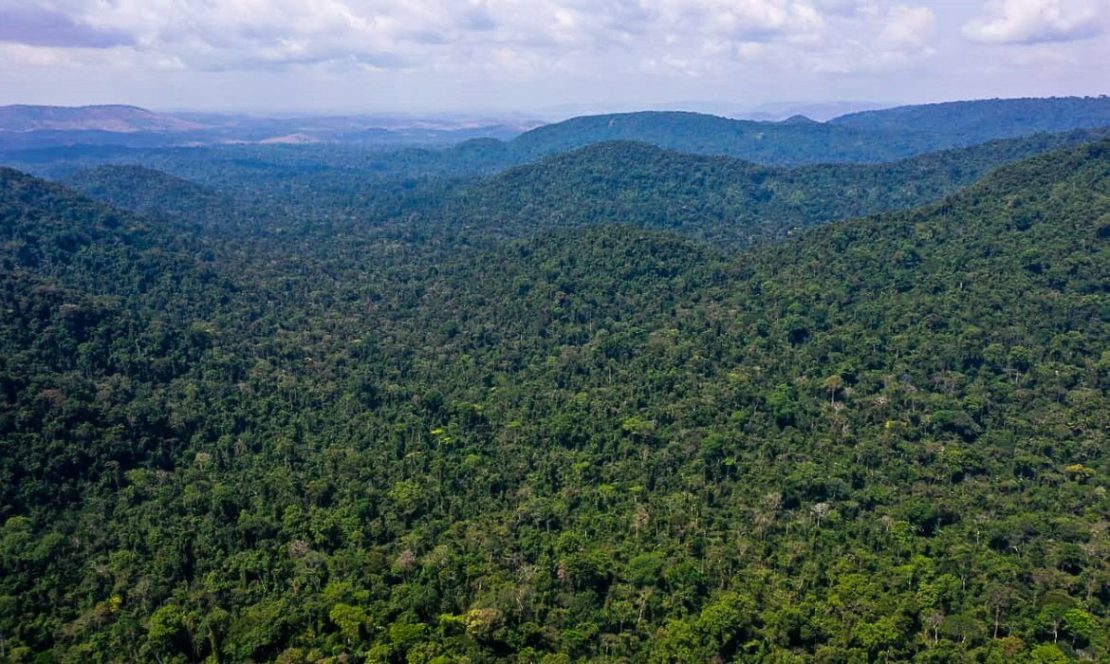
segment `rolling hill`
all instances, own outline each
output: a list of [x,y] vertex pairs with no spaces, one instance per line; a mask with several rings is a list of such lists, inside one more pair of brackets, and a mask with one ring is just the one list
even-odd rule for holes
[[999,166],[1051,150],[1106,138],[1110,130],[1079,131],[996,141],[966,148],[937,152],[883,164],[837,164],[800,167],[792,169],[766,167],[735,159],[684,154],[634,142],[601,143],[515,168],[471,184],[463,184],[424,215],[422,225],[440,224],[504,238],[528,236],[549,229],[608,223],[618,223],[668,230],[733,248],[784,238],[789,233],[830,221],[911,208],[951,194]]
[[932,151],[1041,132],[1057,132],[1110,126],[1110,97],[1048,99],[998,100],[915,106],[851,114],[823,123],[790,119],[780,122],[743,121],[693,113],[673,112],[645,112],[579,117],[527,131],[509,143],[510,149],[526,160],[609,140],[633,140],[687,153],[729,156],[768,165],[795,165],[828,162],[873,162],[890,161]]
[[[318,160],[300,151],[274,161],[235,159],[235,154],[187,153],[148,161],[204,179],[203,185],[140,166],[105,166],[76,172],[61,180],[88,195],[136,212],[183,217],[211,229],[224,227],[265,234],[298,217],[335,232],[363,232],[388,226],[420,233],[463,233],[474,238],[508,238],[528,236],[551,229],[606,223],[620,223],[667,230],[733,248],[779,239],[805,228],[838,219],[909,208],[944,197],[999,166],[1050,150],[1100,139],[1108,130],[1081,130],[1060,134],[1045,134],[926,154],[886,164],[839,164],[786,168],[765,167],[730,158],[685,154],[629,141],[596,144],[481,178],[456,178],[436,169],[437,152],[410,151],[407,166],[426,176],[403,178],[399,171],[381,171],[375,157],[346,163],[342,156]],[[460,147],[459,163],[467,163],[466,171],[484,171],[506,156],[504,144],[490,142]]]
[[993,139],[1025,135],[1042,132],[1058,132],[1081,128],[1104,127],[1110,125],[1110,97],[1074,97],[976,100],[905,106],[846,114],[830,120],[830,124],[858,129],[907,132],[926,132],[950,136],[949,140],[962,144],[971,144]]
[[203,129],[205,125],[181,119],[171,115],[157,113],[138,107],[122,105],[108,105],[73,107],[17,105],[0,106],[0,132],[26,132],[47,130],[60,131],[94,131],[118,133],[153,132],[186,132]]
[[[161,391],[198,356],[203,335],[185,333],[190,324],[212,314],[216,305],[230,295],[233,288],[195,257],[196,243],[179,229],[163,227],[14,171],[0,168],[0,309],[5,313],[0,329],[0,343],[5,349],[0,375],[3,387],[0,414],[0,475],[5,479],[0,495],[0,513],[25,513],[74,500],[81,483],[101,479],[109,464],[131,463],[157,454],[159,432],[138,423],[154,413],[140,414],[128,425],[126,410],[112,409],[96,397],[97,390],[114,381],[126,381],[126,391]],[[89,433],[124,426],[113,439],[90,440]]]
[[261,117],[246,115],[190,113],[160,113],[133,106],[107,105],[71,107],[12,105],[0,107],[0,152],[39,150],[61,147],[93,148],[106,147],[156,148],[249,143],[267,145],[334,143],[368,146],[447,145],[470,139],[485,137],[512,138],[525,129],[535,126],[535,121],[519,117],[496,119],[417,118],[389,115]]
[[[823,123],[796,116],[777,123],[737,120],[692,112],[658,111],[577,117],[524,131],[535,124],[520,118],[477,123],[446,119],[421,121],[387,117],[257,118],[242,116],[194,115],[168,116],[129,107],[91,107],[84,109],[7,107],[8,131],[0,111],[0,158],[5,164],[55,176],[70,162],[81,161],[84,167],[104,164],[111,151],[131,147],[136,153],[125,160],[193,179],[188,161],[222,161],[225,168],[236,168],[236,162],[260,162],[272,167],[290,166],[294,162],[365,167],[376,179],[487,174],[600,142],[621,140],[641,142],[684,153],[732,157],[771,166],[795,166],[832,162],[877,163],[999,139],[1110,126],[1110,99],[1093,98],[1006,99],[913,106],[851,114]],[[207,145],[210,151],[169,149]]]
[[[332,658],[372,661],[1062,661],[1106,658],[1110,597],[1106,437],[1110,431],[1110,141],[1105,139],[1032,157],[996,170],[967,189],[920,208],[822,226],[780,243],[735,255],[659,230],[567,220],[559,229],[492,246],[443,235],[410,241],[343,234],[289,237],[285,255],[254,256],[230,236],[213,259],[189,253],[193,235],[116,211],[25,175],[0,171],[4,312],[0,333],[0,630],[8,653],[64,660],[311,662]],[[704,177],[748,178],[767,169],[620,142],[560,157],[575,190],[633,154],[671,199]],[[628,191],[649,191],[630,167],[619,180]],[[541,170],[509,174],[539,188]]]
[[134,165],[106,165],[76,172],[62,181],[64,185],[90,198],[101,201],[117,208],[152,217],[164,217],[193,224],[211,233],[235,227],[238,232],[251,232],[263,234],[267,231],[267,222],[273,214],[243,205],[231,197],[201,185],[156,170]]

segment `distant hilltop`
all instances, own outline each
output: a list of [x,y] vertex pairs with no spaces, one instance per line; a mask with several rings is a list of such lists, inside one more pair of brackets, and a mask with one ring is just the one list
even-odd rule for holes
[[94,105],[74,107],[31,105],[0,106],[0,151],[83,145],[108,145],[141,148],[211,145],[231,143],[296,144],[335,142],[383,145],[428,144],[452,144],[475,138],[509,139],[542,123],[525,117],[421,118],[403,115],[319,116],[270,117],[238,114],[202,113],[163,113],[129,105]]
[[127,105],[65,107],[20,105],[0,107],[0,153],[53,147],[116,146],[132,148],[188,147],[237,143],[298,145],[318,143],[342,143],[385,147],[461,145],[471,139],[495,139],[505,142],[506,166],[603,141],[634,140],[688,153],[725,155],[771,165],[795,165],[807,163],[881,161],[1003,138],[1110,126],[1110,97],[1067,97],[959,101],[853,112],[833,117],[795,112],[772,121],[742,120],[689,111],[663,110],[580,116],[549,124],[514,115],[461,118],[456,116],[420,117],[409,115],[297,115],[282,117],[209,113],[163,113]]
[[101,131],[119,133],[152,132],[186,132],[204,129],[205,125],[130,105],[97,105],[74,107],[28,105],[0,106],[0,131],[20,132],[41,131]]

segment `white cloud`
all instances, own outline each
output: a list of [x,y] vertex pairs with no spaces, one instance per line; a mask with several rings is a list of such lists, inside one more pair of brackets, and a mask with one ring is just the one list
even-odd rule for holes
[[933,39],[936,20],[932,11],[926,7],[911,7],[900,5],[890,9],[886,22],[878,37],[880,43],[889,49],[927,49]]
[[971,20],[963,26],[963,35],[974,41],[989,43],[1009,43],[1026,44],[1077,40],[1097,35],[1106,28],[1110,6],[1107,0],[998,0],[989,4],[990,10],[988,17]]
[[851,11],[844,7],[825,35],[822,43],[817,47],[804,50],[800,54],[805,69],[824,74],[870,74],[895,71],[915,67],[932,57],[935,52],[936,18],[931,8],[903,5],[890,5],[869,0],[861,0],[854,4]]
[[657,4],[662,22],[678,27],[681,32],[706,34],[746,41],[770,41],[776,37],[801,35],[822,29],[824,21],[820,13],[810,3],[788,0],[659,0]]
[[[0,0],[0,11],[8,3],[41,4],[100,34],[118,36],[118,45],[107,44],[117,61],[133,67],[225,72],[314,68],[390,71],[463,72],[540,79],[549,72],[604,70],[611,75],[672,72],[677,75],[722,75],[751,63],[804,71],[858,71],[905,66],[929,55],[936,21],[931,9],[871,0],[405,0],[117,0]],[[44,62],[61,56],[38,50],[34,58]]]

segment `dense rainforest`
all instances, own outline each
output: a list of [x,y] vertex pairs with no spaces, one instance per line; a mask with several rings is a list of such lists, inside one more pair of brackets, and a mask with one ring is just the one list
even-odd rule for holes
[[777,239],[804,228],[837,219],[902,209],[934,201],[967,185],[998,166],[1050,150],[1105,138],[1110,131],[1103,128],[1007,139],[880,164],[827,164],[789,169],[768,167],[725,157],[698,156],[665,150],[650,144],[624,141],[603,142],[486,176],[415,180],[375,179],[352,167],[324,167],[291,172],[279,185],[243,188],[238,178],[206,164],[206,185],[137,165],[105,165],[77,171],[61,181],[79,192],[129,210],[185,218],[213,229],[231,226],[262,234],[295,220],[336,230],[352,225],[380,227],[403,220],[405,228],[425,235],[464,232],[470,237],[519,238],[545,230],[609,223],[665,229],[723,246],[740,247]]
[[[129,163],[159,170],[202,184],[234,186],[270,195],[300,183],[293,198],[312,196],[317,188],[335,191],[368,181],[400,181],[484,175],[602,142],[619,141],[641,142],[689,154],[729,157],[767,166],[786,167],[832,163],[881,163],[990,141],[1110,127],[1110,96],[1013,100],[987,100],[904,107],[847,115],[822,123],[798,117],[776,122],[741,120],[687,112],[646,112],[578,117],[538,127],[506,140],[484,136],[446,147],[371,145],[333,142],[307,145],[235,144],[194,147],[142,147],[142,131],[101,136],[104,132],[73,132],[44,141],[40,147],[21,149],[4,141],[20,142],[39,132],[0,131],[0,163],[52,179],[63,178],[80,169],[108,163]],[[187,132],[179,136],[182,146],[193,145]]]
[[[1094,130],[1013,138],[877,164],[826,164],[791,168],[671,151],[664,141],[606,141],[505,170],[376,177],[368,165],[378,153],[336,148],[339,165],[309,169],[318,148],[230,148],[177,154],[178,169],[125,157],[107,164],[42,162],[63,184],[0,168],[0,661],[23,662],[745,662],[1052,662],[1110,661],[1110,137]],[[975,117],[952,123],[974,133]]]

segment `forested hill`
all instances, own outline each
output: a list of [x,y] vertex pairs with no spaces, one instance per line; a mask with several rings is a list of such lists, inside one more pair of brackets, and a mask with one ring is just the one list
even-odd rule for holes
[[179,218],[202,220],[209,216],[225,215],[232,202],[230,198],[198,184],[156,170],[134,165],[107,165],[81,171],[64,180],[63,184],[89,197],[106,202],[116,207],[145,214],[150,213],[169,215]]
[[905,158],[916,154],[1040,132],[1057,132],[1110,126],[1110,97],[1053,99],[997,100],[907,107],[848,115],[825,123],[788,121],[776,123],[736,120],[688,112],[644,112],[580,117],[534,129],[510,141],[509,148],[521,158],[531,159],[604,141],[633,140],[688,153],[729,156],[769,165],[793,165],[829,162],[879,162]]
[[501,239],[533,235],[544,230],[614,222],[673,231],[730,247],[747,246],[827,221],[914,207],[949,194],[1000,165],[1057,148],[1095,140],[1110,134],[1110,128],[1036,135],[927,154],[887,164],[830,164],[789,169],[765,167],[727,158],[683,154],[635,142],[605,142],[507,170],[483,179],[436,177],[414,180],[381,174],[371,163],[314,162],[309,154],[293,153],[308,161],[299,174],[289,164],[275,165],[277,181],[238,170],[227,156],[207,165],[199,154],[190,163],[166,162],[166,167],[179,168],[204,181],[204,186],[144,167],[110,165],[79,171],[62,181],[86,194],[133,211],[189,220],[209,230],[249,236],[284,233],[292,240],[305,230],[299,220],[310,220],[324,232],[366,232],[387,226],[420,234],[449,232]]
[[0,168],[0,209],[2,213],[2,254],[6,276],[10,278],[29,277],[100,294],[131,298],[158,289],[162,280],[172,280],[190,273],[194,266],[188,252],[195,249],[187,227],[165,227],[77,194],[70,190],[10,169]]
[[72,107],[17,105],[0,106],[0,132],[24,133],[41,130],[70,131],[98,131],[124,133],[141,132],[185,132],[197,129],[200,125],[168,115],[161,114],[133,106],[111,105]]
[[657,111],[580,117],[536,128],[512,140],[509,149],[524,161],[605,141],[633,140],[687,153],[729,156],[772,165],[784,165],[833,161],[880,161],[904,157],[931,148],[924,137],[900,135],[815,123],[778,123],[737,120],[695,113]]
[[184,373],[205,347],[202,321],[214,314],[234,289],[196,255],[194,243],[179,229],[164,228],[15,171],[0,168],[0,338],[0,518],[67,505],[77,497],[84,483],[104,481],[109,468],[150,462],[170,441],[156,439],[166,428],[145,429],[143,422],[165,420],[154,408],[155,396],[168,382]]
[[600,142],[628,140],[686,153],[732,157],[770,166],[793,166],[837,162],[886,162],[996,139],[1110,126],[1110,101],[1104,98],[1000,100],[906,107],[871,114],[849,115],[825,124],[794,119],[776,123],[743,121],[693,113],[655,112],[580,117],[537,128],[506,142],[490,138],[471,140],[443,149],[336,143],[316,145],[219,145],[195,148],[129,149],[118,146],[69,144],[35,150],[0,150],[0,162],[47,178],[64,180],[79,170],[106,164],[133,164],[159,170],[226,193],[246,194],[254,205],[266,205],[276,198],[305,210],[317,210],[346,193],[355,205],[372,204],[363,194],[367,186],[387,184],[395,189],[428,180],[486,175]]
[[601,143],[509,170],[473,184],[464,184],[422,216],[421,226],[442,225],[505,238],[527,236],[543,230],[606,223],[617,223],[669,230],[724,246],[741,247],[782,237],[793,231],[839,219],[911,208],[940,198],[971,183],[995,167],[1051,150],[1110,136],[1110,128],[1009,139],[919,156],[887,164],[832,164],[789,169],[765,167],[729,158],[688,155],[634,142]]
[[64,179],[62,183],[86,196],[125,210],[174,222],[183,222],[202,230],[207,234],[245,234],[259,236],[271,231],[278,212],[275,206],[249,205],[226,193],[157,170],[135,165],[105,165],[79,171]]
[[830,120],[830,124],[867,130],[925,132],[948,135],[955,143],[970,144],[998,138],[1026,135],[1037,132],[1058,132],[1078,128],[1103,127],[1110,125],[1110,96],[1084,97],[1001,99],[962,101],[908,106],[852,113]]
[[3,272],[0,335],[0,636],[6,658],[72,661],[490,662],[499,661],[1096,661],[1110,655],[1110,496],[1110,354],[1110,140],[1007,165],[965,191],[924,208],[825,226],[779,245],[730,257],[689,239],[625,226],[570,228],[481,250],[448,236],[423,244],[345,234],[300,238],[312,250],[280,256],[236,250],[193,253],[191,238],[13,172],[0,173]]

